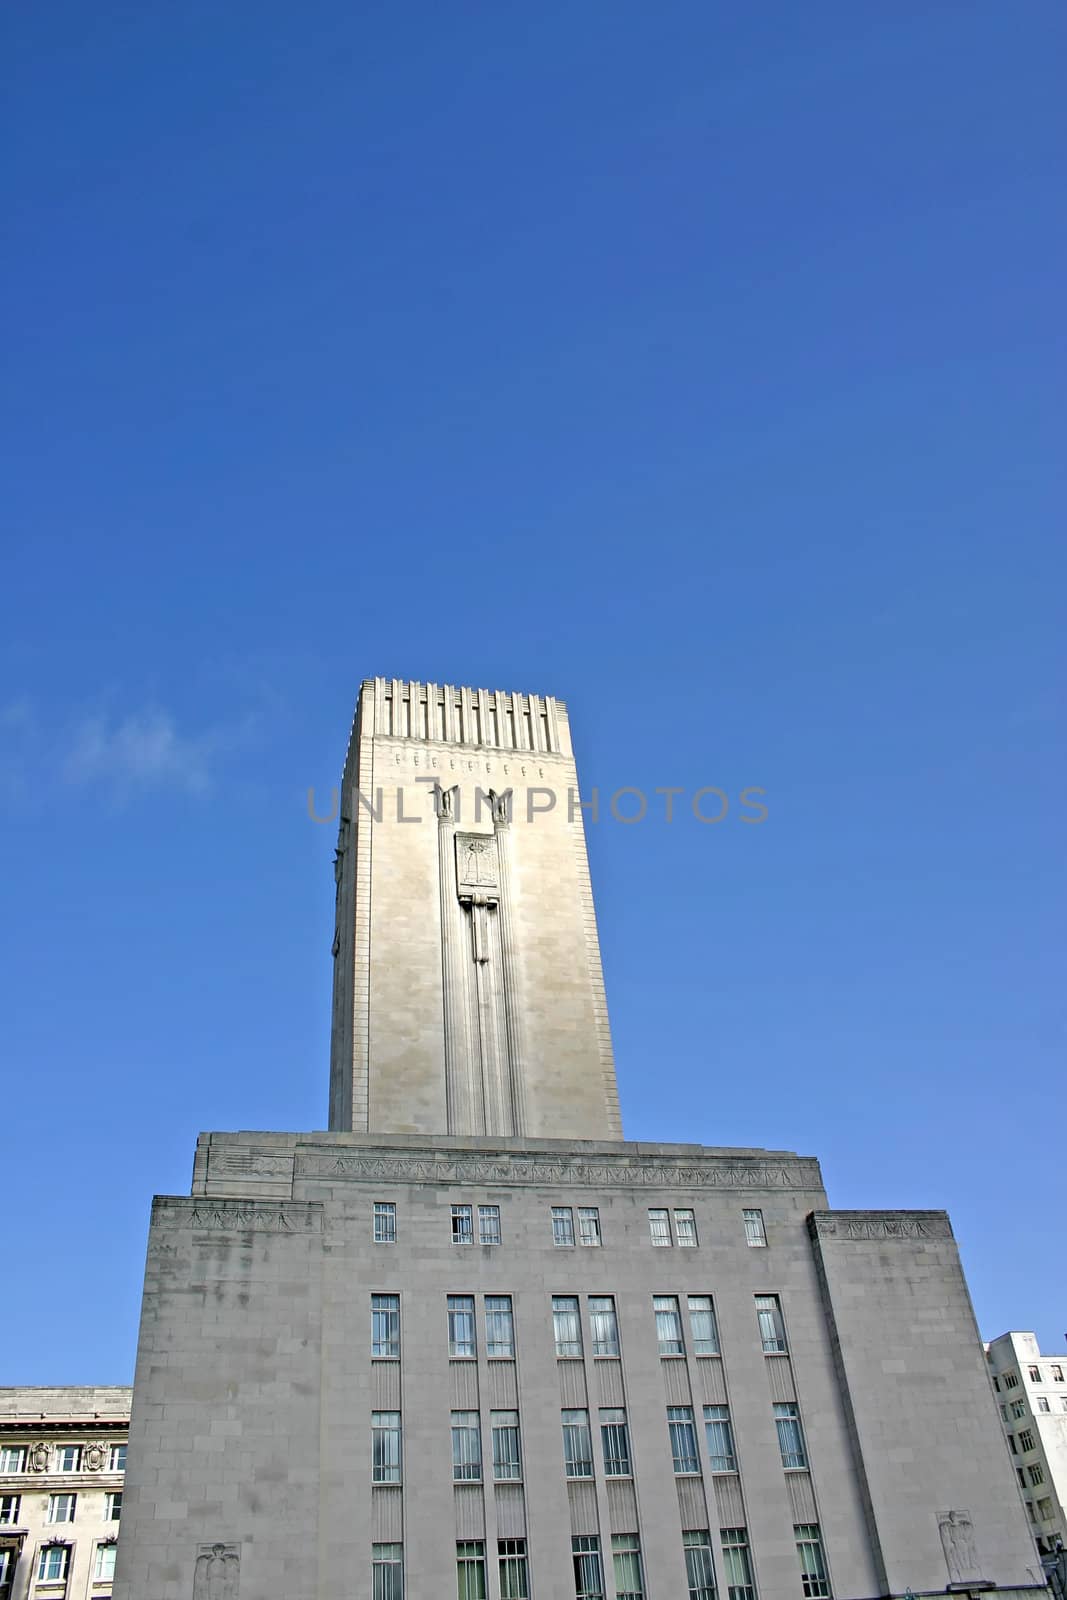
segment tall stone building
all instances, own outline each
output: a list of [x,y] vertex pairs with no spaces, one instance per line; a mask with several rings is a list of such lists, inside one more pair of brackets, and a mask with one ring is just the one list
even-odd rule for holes
[[1009,1331],[986,1345],[990,1375],[999,1405],[1005,1442],[1038,1549],[1043,1557],[1055,1557],[1067,1548],[1067,1353],[1044,1357],[1033,1331]]
[[549,699],[379,679],[363,684],[345,772],[338,851],[330,1132],[201,1135],[190,1196],[156,1198],[151,1225],[115,1600],[430,1600],[450,1592],[471,1600],[806,1600],[1010,1589],[1039,1594],[1041,1572],[1004,1451],[982,1350],[947,1215],[928,1211],[830,1211],[816,1160],[790,1152],[625,1142],[621,1132],[580,805],[564,705]]

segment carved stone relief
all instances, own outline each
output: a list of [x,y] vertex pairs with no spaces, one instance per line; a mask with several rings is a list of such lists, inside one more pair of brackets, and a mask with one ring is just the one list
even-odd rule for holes
[[154,1225],[158,1226],[233,1232],[247,1231],[292,1234],[320,1233],[325,1229],[321,1206],[314,1204],[303,1205],[264,1201],[232,1200],[170,1200],[164,1205],[156,1204],[153,1214]]
[[83,1448],[81,1465],[84,1471],[93,1472],[99,1472],[103,1470],[107,1459],[107,1452],[105,1446],[99,1443],[89,1443]]
[[951,1584],[962,1584],[976,1580],[981,1581],[981,1577],[971,1516],[968,1510],[954,1509],[938,1514],[938,1526]]
[[350,1178],[355,1181],[384,1179],[419,1182],[505,1183],[531,1185],[559,1185],[607,1188],[618,1186],[680,1189],[773,1190],[821,1190],[821,1178],[816,1161],[803,1159],[788,1165],[755,1162],[748,1164],[710,1159],[702,1162],[677,1164],[647,1156],[638,1161],[623,1155],[616,1161],[533,1157],[522,1154],[479,1157],[397,1156],[385,1153],[314,1152],[300,1150],[296,1156],[298,1177]]
[[924,1239],[950,1240],[954,1237],[949,1220],[944,1213],[932,1212],[815,1212],[811,1218],[811,1227],[816,1234],[845,1240],[901,1240]]
[[46,1442],[38,1442],[30,1448],[29,1459],[31,1470],[35,1472],[47,1472],[49,1468],[52,1447]]
[[239,1588],[240,1558],[240,1545],[219,1542],[212,1545],[198,1545],[193,1588],[193,1600],[237,1600]]

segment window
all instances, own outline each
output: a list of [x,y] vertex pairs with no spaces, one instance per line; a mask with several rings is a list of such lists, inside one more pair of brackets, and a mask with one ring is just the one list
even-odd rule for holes
[[628,1428],[625,1408],[608,1408],[600,1410],[600,1421],[605,1473],[606,1477],[630,1477],[632,1472]]
[[1010,1432],[1007,1436],[1007,1441],[1010,1449],[1013,1454],[1017,1454],[1017,1447],[1015,1437]]
[[826,1600],[831,1595],[818,1523],[793,1525],[802,1578],[803,1593],[807,1600]]
[[1000,1393],[1000,1387],[999,1378],[994,1375],[993,1380],[993,1386],[996,1392]]
[[573,1358],[582,1356],[581,1324],[578,1297],[554,1296],[552,1302],[554,1332],[557,1357]]
[[593,1356],[618,1357],[620,1353],[618,1330],[614,1296],[595,1296],[590,1298],[589,1303]]
[[651,1241],[654,1246],[668,1247],[672,1245],[672,1240],[670,1228],[669,1211],[665,1208],[650,1208],[648,1212],[649,1226]]
[[643,1600],[644,1590],[639,1538],[637,1534],[613,1534],[611,1539],[615,1585],[617,1600]]
[[572,1555],[574,1571],[576,1600],[604,1600],[604,1587],[599,1538],[594,1535],[572,1536]]
[[1036,1487],[1041,1485],[1044,1481],[1044,1473],[1041,1465],[1037,1463],[1028,1466],[1027,1470],[1031,1486]]
[[1041,1498],[1037,1503],[1037,1511],[1042,1521],[1052,1521],[1054,1517],[1053,1505],[1051,1497]]
[[694,1474],[700,1471],[692,1406],[677,1406],[667,1408],[667,1415],[673,1462],[673,1469],[676,1474]]
[[1061,1401],[1061,1408],[1067,1413],[1067,1397],[1064,1397]]
[[468,1245],[473,1243],[473,1232],[472,1209],[471,1205],[452,1205],[451,1210],[451,1231],[452,1243],[458,1245]]
[[1027,1483],[1026,1476],[1023,1467],[1016,1467],[1016,1474],[1020,1487],[1025,1490]]
[[519,1412],[511,1410],[497,1410],[490,1413],[492,1440],[494,1479],[498,1481],[520,1481],[522,1476],[519,1419]]
[[473,1359],[476,1355],[475,1304],[473,1296],[461,1295],[448,1295],[447,1302],[449,1357],[453,1359]]
[[784,1326],[778,1295],[756,1295],[755,1302],[760,1333],[764,1353],[783,1353],[787,1351]]
[[802,1429],[797,1405],[793,1403],[775,1403],[773,1409],[783,1467],[787,1469],[807,1468],[807,1461]]
[[706,1441],[709,1457],[710,1471],[715,1472],[732,1472],[737,1470],[733,1438],[728,1406],[724,1404],[704,1406],[704,1417]]
[[763,1214],[761,1209],[745,1209],[743,1213],[746,1241],[750,1247],[765,1247],[767,1243]]
[[126,1467],[127,1449],[127,1444],[112,1445],[109,1454],[109,1471],[114,1472],[124,1471]]
[[403,1600],[403,1546],[399,1543],[373,1543],[372,1548],[372,1600]]
[[1022,1451],[1026,1452],[1035,1448],[1032,1432],[1028,1429],[1019,1431],[1018,1439],[1019,1445]]
[[716,1600],[713,1559],[708,1530],[689,1530],[682,1533],[688,1585],[688,1600]]
[[1027,1408],[1025,1402],[1021,1401],[1017,1401],[1012,1403],[1010,1410],[1011,1415],[1014,1419],[1018,1420],[1027,1415]]
[[1048,1398],[1044,1396],[1040,1396],[1036,1398],[1036,1408],[1039,1413],[1049,1413],[1051,1409],[1050,1402]]
[[578,1211],[579,1225],[579,1241],[582,1246],[600,1246],[602,1241],[599,1213],[599,1209],[595,1207],[580,1207]]
[[593,1473],[591,1434],[588,1411],[583,1408],[562,1411],[563,1452],[566,1478],[591,1478]]
[[1031,1365],[1028,1369],[1030,1381],[1034,1383],[1041,1383],[1042,1378],[1039,1366]]
[[1005,1388],[1013,1388],[1019,1386],[1019,1379],[1017,1375],[1009,1372],[1004,1377]]
[[75,1517],[76,1501],[76,1495],[72,1493],[58,1493],[49,1496],[47,1507],[47,1521],[51,1524],[73,1522]]
[[69,1561],[70,1547],[65,1545],[49,1545],[40,1549],[37,1574],[38,1582],[57,1582],[65,1580]]
[[16,1494],[0,1495],[0,1525],[12,1525],[18,1523],[21,1497]]
[[459,1541],[456,1546],[457,1554],[458,1600],[486,1600],[486,1582],[485,1549],[483,1541]]
[[501,1600],[529,1600],[530,1590],[525,1538],[510,1538],[498,1540],[498,1556]]
[[372,1482],[379,1484],[399,1484],[401,1480],[402,1448],[401,1441],[401,1413],[391,1411],[373,1411],[372,1416]]
[[122,1491],[109,1491],[105,1497],[105,1506],[104,1521],[117,1521],[121,1518],[123,1495]]
[[24,1447],[5,1447],[0,1449],[0,1473],[7,1475],[21,1474],[25,1469],[25,1461],[26,1451]]
[[746,1527],[720,1529],[729,1600],[755,1600],[755,1594]]
[[492,1204],[488,1205],[480,1205],[478,1209],[479,1223],[479,1240],[482,1245],[499,1245],[501,1241],[501,1218],[499,1205]]
[[719,1354],[720,1350],[718,1333],[712,1298],[708,1296],[689,1296],[688,1307],[692,1351],[696,1355],[704,1355]]
[[96,1582],[114,1579],[116,1552],[116,1544],[112,1542],[97,1545],[95,1552],[93,1571],[93,1581]]
[[375,1202],[373,1221],[374,1222],[373,1237],[375,1243],[391,1244],[396,1242],[396,1207],[394,1203]]
[[453,1480],[457,1482],[476,1482],[481,1480],[482,1472],[481,1442],[479,1416],[477,1412],[452,1411],[451,1416],[451,1426],[453,1469]]
[[73,1473],[80,1470],[81,1456],[80,1446],[72,1445],[57,1447],[54,1470],[63,1473]]
[[684,1355],[681,1318],[677,1297],[665,1296],[654,1296],[653,1301],[660,1356]]
[[400,1355],[400,1302],[398,1294],[372,1294],[372,1357],[379,1359],[398,1359]]
[[514,1358],[514,1324],[511,1295],[485,1296],[486,1353],[489,1358]]
[[698,1242],[694,1210],[688,1208],[674,1209],[674,1223],[675,1237],[678,1247],[696,1247]]
[[1056,1382],[1064,1382],[1064,1374],[1062,1366],[1058,1364],[1053,1364],[1050,1369],[1052,1380]]
[[558,1247],[573,1247],[575,1241],[574,1236],[573,1215],[571,1207],[552,1207],[552,1218],[553,1244]]

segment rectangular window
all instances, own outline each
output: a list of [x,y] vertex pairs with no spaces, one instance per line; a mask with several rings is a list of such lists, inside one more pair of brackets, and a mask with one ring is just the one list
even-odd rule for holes
[[773,1410],[783,1467],[787,1469],[807,1468],[807,1461],[803,1433],[797,1405],[793,1403],[774,1403]]
[[625,1408],[607,1408],[600,1410],[600,1424],[606,1477],[628,1477],[632,1475],[629,1435]]
[[514,1358],[515,1350],[512,1300],[510,1295],[485,1296],[486,1353],[489,1358]]
[[746,1527],[735,1527],[720,1530],[727,1587],[729,1600],[755,1600],[755,1592]]
[[599,1209],[595,1207],[580,1207],[578,1211],[579,1225],[579,1239],[582,1246],[600,1246],[602,1241],[599,1213]]
[[1039,1463],[1035,1463],[1028,1466],[1027,1470],[1031,1486],[1036,1487],[1044,1483],[1044,1475],[1042,1467]]
[[592,1352],[594,1356],[618,1357],[620,1353],[618,1328],[614,1297],[610,1296],[594,1296],[589,1299],[590,1320],[592,1343]]
[[1058,1364],[1053,1364],[1050,1369],[1052,1380],[1055,1382],[1064,1382],[1064,1374],[1062,1366]]
[[829,1600],[830,1588],[818,1523],[793,1525],[802,1578],[803,1593],[807,1600]]
[[73,1473],[80,1470],[81,1458],[81,1450],[79,1446],[73,1445],[57,1447],[54,1470],[61,1473]]
[[401,1413],[389,1411],[373,1411],[372,1416],[372,1482],[380,1484],[399,1484],[401,1480],[402,1452],[401,1427]]
[[684,1354],[682,1327],[678,1298],[671,1296],[653,1296],[653,1304],[660,1357]]
[[667,1415],[673,1462],[673,1469],[676,1474],[694,1474],[700,1471],[692,1406],[677,1406],[667,1408]]
[[451,1418],[453,1480],[459,1482],[476,1482],[481,1480],[482,1470],[481,1442],[479,1416],[477,1412],[452,1411]]
[[1017,1454],[1017,1447],[1014,1435],[1009,1433],[1007,1436],[1007,1441],[1010,1449],[1013,1454]]
[[1037,1501],[1037,1510],[1042,1521],[1052,1521],[1054,1517],[1053,1505],[1051,1497],[1047,1497]]
[[48,1499],[47,1510],[47,1522],[51,1524],[74,1522],[77,1496],[73,1493],[51,1494]]
[[617,1600],[643,1600],[644,1592],[643,1575],[639,1539],[638,1534],[613,1534],[611,1538],[615,1585]]
[[115,1568],[116,1550],[116,1544],[112,1542],[97,1545],[95,1552],[93,1570],[93,1582],[113,1580]]
[[70,1547],[65,1545],[50,1545],[42,1548],[39,1554],[37,1576],[39,1582],[56,1582],[65,1580],[69,1561]]
[[1042,1381],[1040,1368],[1031,1364],[1028,1369],[1030,1380],[1034,1383],[1039,1383]]
[[486,1600],[486,1578],[485,1549],[483,1541],[459,1541],[456,1546],[457,1554],[458,1600]]
[[1051,1409],[1049,1399],[1043,1395],[1036,1398],[1036,1405],[1038,1413],[1049,1413]]
[[670,1228],[669,1211],[665,1208],[649,1208],[648,1213],[649,1226],[651,1242],[654,1246],[667,1247],[672,1246],[672,1240]]
[[1018,1440],[1020,1448],[1025,1452],[1029,1451],[1035,1448],[1032,1432],[1028,1429],[1019,1431]]
[[1012,1417],[1017,1420],[1022,1419],[1027,1413],[1026,1403],[1022,1401],[1017,1401],[1012,1403],[1010,1410]]
[[447,1302],[449,1357],[453,1359],[474,1359],[476,1354],[475,1304],[473,1296],[461,1295],[448,1295]]
[[711,1472],[736,1472],[736,1458],[728,1406],[724,1404],[704,1406],[705,1433]]
[[127,1447],[126,1443],[111,1446],[109,1457],[109,1472],[122,1472],[126,1469]]
[[686,1566],[688,1589],[688,1600],[716,1600],[714,1569],[709,1530],[688,1530],[683,1532],[683,1544]]
[[530,1591],[526,1541],[522,1537],[498,1540],[498,1556],[501,1600],[529,1600]]
[[488,1205],[480,1205],[478,1209],[479,1225],[479,1242],[483,1245],[499,1245],[501,1241],[501,1217],[499,1205],[492,1204]]
[[1015,1373],[1009,1372],[1004,1377],[1005,1388],[1011,1388],[1018,1387],[1019,1383],[1019,1378]]
[[123,1495],[122,1491],[109,1491],[105,1497],[105,1506],[104,1521],[117,1521],[121,1518]]
[[553,1207],[551,1214],[552,1218],[553,1244],[558,1247],[573,1247],[575,1243],[572,1207]]
[[396,1207],[394,1203],[375,1202],[373,1220],[374,1224],[373,1237],[375,1243],[391,1244],[396,1242]]
[[5,1447],[0,1449],[0,1473],[7,1475],[21,1474],[25,1469],[25,1463],[26,1451],[24,1447]]
[[400,1359],[400,1302],[398,1294],[372,1294],[372,1357],[378,1359]]
[[720,1351],[718,1332],[713,1303],[711,1296],[689,1296],[688,1307],[692,1351],[696,1355],[718,1355]]
[[678,1247],[697,1247],[698,1241],[694,1210],[688,1208],[674,1209],[674,1226],[676,1243]]
[[373,1543],[372,1548],[372,1600],[403,1600],[404,1589],[403,1576],[403,1546],[399,1543]]
[[759,1328],[764,1353],[785,1353],[787,1349],[784,1326],[778,1295],[756,1295],[755,1300]]
[[472,1209],[471,1205],[452,1205],[451,1210],[451,1235],[453,1244],[460,1245],[469,1245],[473,1243],[473,1232]]
[[522,1477],[519,1413],[512,1410],[495,1410],[490,1412],[492,1439],[494,1478],[498,1481],[519,1481]]
[[581,1322],[578,1297],[554,1296],[552,1300],[553,1321],[556,1351],[557,1357],[573,1358],[582,1356]]
[[763,1214],[761,1209],[743,1209],[743,1217],[747,1244],[751,1247],[765,1247],[767,1243]]
[[572,1536],[572,1555],[574,1571],[576,1600],[604,1600],[604,1584],[599,1539],[596,1535]]
[[563,1452],[566,1478],[592,1478],[593,1472],[591,1433],[588,1411],[583,1408],[562,1411]]
[[21,1497],[16,1494],[0,1495],[0,1525],[15,1525],[19,1519]]
[[1027,1485],[1025,1473],[1022,1467],[1017,1467],[1016,1472],[1017,1478],[1021,1488],[1025,1489]]

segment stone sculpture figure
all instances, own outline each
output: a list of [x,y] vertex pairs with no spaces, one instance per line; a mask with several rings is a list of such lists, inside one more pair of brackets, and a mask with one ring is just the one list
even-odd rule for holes
[[193,1600],[237,1600],[239,1580],[239,1554],[236,1546],[217,1543],[212,1546],[201,1546],[197,1557],[194,1580]]
[[978,1561],[972,1520],[968,1511],[953,1509],[940,1515],[938,1519],[941,1539],[951,1584],[964,1583],[979,1576]]

